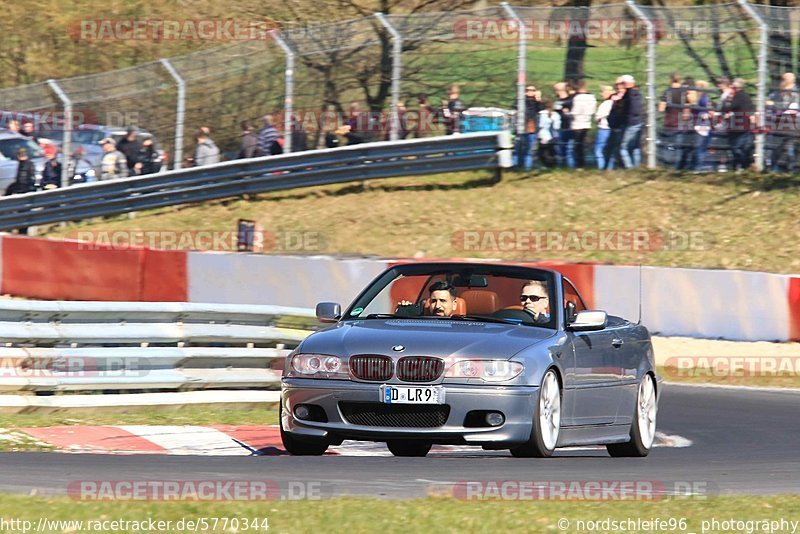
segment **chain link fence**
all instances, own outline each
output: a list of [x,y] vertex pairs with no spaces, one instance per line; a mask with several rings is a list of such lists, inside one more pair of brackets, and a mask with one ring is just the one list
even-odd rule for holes
[[[463,107],[507,111],[524,104],[524,86],[536,85],[548,100],[554,99],[552,85],[566,79],[585,80],[592,94],[625,73],[635,77],[646,98],[645,150],[649,165],[677,166],[697,142],[694,123],[688,136],[669,125],[670,110],[691,115],[699,95],[708,95],[712,109],[720,95],[715,83],[722,77],[742,78],[760,110],[770,112],[770,94],[781,88],[783,73],[797,71],[800,24],[800,9],[752,5],[743,0],[736,3],[680,7],[638,6],[632,2],[588,7],[526,7],[505,4],[474,10],[377,15],[323,24],[289,24],[260,38],[114,71],[0,90],[0,111],[43,115],[64,128],[63,149],[70,148],[70,129],[77,132],[81,124],[98,124],[123,129],[134,125],[153,133],[170,155],[173,168],[183,166],[194,148],[193,133],[205,126],[228,158],[238,157],[242,120],[259,129],[263,115],[272,114],[284,134],[287,151],[321,147],[343,136],[363,141],[444,134],[453,130],[447,101],[454,95]],[[773,154],[781,144],[767,130],[770,122],[763,112],[757,119],[754,150],[757,166],[775,167]],[[707,165],[718,167],[729,161],[724,134],[711,135]],[[524,122],[503,113],[502,125],[523,133]],[[680,73],[678,100],[668,101],[672,73]],[[354,117],[365,117],[362,124],[353,123]]]

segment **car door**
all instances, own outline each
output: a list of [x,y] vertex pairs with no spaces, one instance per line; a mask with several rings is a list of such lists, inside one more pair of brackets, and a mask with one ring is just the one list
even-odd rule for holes
[[[618,332],[614,329],[605,329],[596,331],[580,332],[566,331],[574,354],[572,374],[574,387],[574,403],[572,417],[575,425],[613,424],[616,418],[621,398],[620,380],[621,376],[621,363],[617,350],[614,346]],[[575,305],[575,312],[587,309],[580,295],[568,279],[563,278],[563,291],[565,306],[570,302]]]

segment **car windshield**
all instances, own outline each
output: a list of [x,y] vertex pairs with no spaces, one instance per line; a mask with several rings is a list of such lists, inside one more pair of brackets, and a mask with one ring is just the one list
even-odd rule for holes
[[555,328],[556,317],[549,304],[555,300],[554,276],[550,271],[528,268],[497,265],[427,264],[409,264],[395,267],[386,272],[364,291],[345,313],[344,320],[418,317],[422,316],[435,319],[478,320],[550,328]]
[[0,153],[2,153],[5,158],[16,160],[16,154],[19,148],[27,148],[27,153],[29,158],[34,158],[43,157],[42,151],[38,144],[33,141],[26,138],[18,137],[20,138],[15,137],[0,140]]
[[[102,131],[98,130],[74,130],[71,134],[71,143],[76,144],[93,145],[98,143],[104,136]],[[38,135],[45,138],[60,142],[63,138],[63,130],[58,130],[49,129],[45,130],[42,130]]]

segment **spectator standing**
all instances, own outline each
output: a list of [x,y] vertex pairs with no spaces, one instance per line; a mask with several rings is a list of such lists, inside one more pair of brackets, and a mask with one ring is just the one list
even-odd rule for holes
[[117,149],[124,155],[127,162],[128,170],[128,176],[133,176],[141,173],[141,163],[139,159],[142,149],[142,145],[136,128],[131,127],[127,130],[125,138],[122,139],[117,146]]
[[22,123],[22,130],[20,133],[29,139],[33,141],[39,145],[39,140],[35,133],[35,126],[33,122],[28,120]]
[[698,80],[695,84],[697,88],[698,98],[696,106],[692,111],[694,117],[692,122],[695,135],[695,145],[694,172],[703,172],[707,170],[706,165],[706,161],[710,144],[713,137],[712,118],[713,111],[711,99],[709,95],[709,83],[705,80]]
[[417,122],[413,129],[415,138],[426,137],[433,129],[433,122],[436,116],[436,112],[435,111],[428,101],[428,97],[426,93],[420,93],[417,98]]
[[[726,118],[727,112],[723,110],[729,105],[729,102],[733,95],[730,78],[725,77],[719,77],[716,82],[717,87],[720,92],[720,97],[717,103],[714,116],[713,129],[715,136],[726,139],[726,143],[730,152],[729,126]],[[723,156],[720,162],[719,172],[725,172],[727,169],[725,156]]]
[[[536,89],[534,85],[527,85],[525,92],[524,131],[517,132],[518,136],[514,160],[516,168],[532,169],[534,165],[534,150],[536,150],[536,141],[537,137],[539,113],[543,109],[541,103],[541,92]],[[517,108],[516,99],[513,105],[513,109]]]
[[768,137],[768,146],[772,147],[770,154],[770,168],[774,171],[787,170],[794,173],[798,151],[798,126],[798,113],[800,109],[800,94],[796,85],[796,77],[792,72],[782,74],[779,89],[770,94],[766,103],[772,123],[771,133]]
[[45,161],[42,173],[42,180],[40,185],[42,189],[52,189],[60,187],[61,183],[61,164],[56,160],[57,150],[55,146],[51,144],[49,144],[44,147],[43,151],[45,156]]
[[674,144],[678,142],[680,131],[679,127],[681,110],[683,106],[683,96],[684,90],[679,72],[674,72],[670,78],[670,86],[665,90],[660,99],[658,107],[659,112],[664,113],[664,119],[663,121],[664,131],[662,135],[662,140],[669,144]]
[[443,103],[443,114],[445,119],[446,135],[450,135],[462,132],[463,113],[466,109],[466,107],[460,98],[460,87],[456,84],[452,84],[449,94],[449,100]]
[[108,137],[101,140],[100,143],[104,153],[101,162],[101,169],[100,180],[107,180],[121,178],[127,178],[129,170],[125,155],[116,148],[116,141],[112,138]]
[[682,93],[681,96],[683,103],[680,108],[677,137],[678,157],[676,164],[676,170],[692,170],[695,166],[694,157],[695,159],[697,141],[696,140],[697,135],[694,129],[694,122],[697,117],[695,111],[699,101],[699,95],[696,89],[693,77],[687,77],[681,89]]
[[251,158],[256,156],[258,152],[258,136],[253,131],[251,126],[248,121],[242,121],[240,124],[242,131],[241,136],[239,158]]
[[142,140],[142,149],[139,156],[139,161],[141,164],[141,175],[153,174],[159,172],[161,169],[161,165],[160,156],[154,145],[152,137]]
[[573,93],[568,83],[564,82],[560,82],[553,85],[557,99],[554,105],[554,110],[560,114],[560,128],[555,148],[557,161],[559,166],[566,166],[573,169],[575,165],[574,158],[574,141],[571,122],[571,113]]
[[16,157],[18,164],[15,181],[8,186],[5,192],[6,195],[18,194],[31,192],[35,190],[35,178],[36,172],[34,164],[29,158],[26,148],[22,147],[16,151]]
[[585,161],[585,147],[587,135],[592,125],[592,117],[596,111],[597,107],[597,102],[596,97],[592,94],[587,92],[587,85],[585,80],[580,80],[577,82],[576,93],[573,97],[572,106],[570,113],[572,131],[574,142],[574,151],[575,167],[583,170]]
[[595,119],[597,123],[597,128],[594,145],[594,152],[597,168],[603,171],[606,167],[606,150],[611,131],[608,120],[612,106],[612,102],[611,97],[614,93],[613,87],[604,84],[601,88],[601,95],[602,101],[598,107],[595,115]]
[[257,148],[254,156],[263,156],[273,154],[276,150],[275,145],[278,145],[279,134],[277,129],[273,123],[273,117],[270,113],[263,117],[264,127],[259,131],[258,138]]
[[541,108],[538,119],[538,157],[542,165],[548,168],[554,168],[557,163],[555,149],[561,124],[561,115],[555,110],[552,101],[543,100],[541,104]]
[[20,127],[19,123],[17,119],[12,118],[7,122],[6,129],[9,131],[15,133],[21,133],[20,131]]
[[618,77],[615,83],[615,92],[611,95],[610,99],[612,103],[607,120],[609,127],[611,131],[605,153],[605,169],[612,170],[619,162],[621,145],[625,128],[625,109],[624,96],[626,92],[625,84],[622,80],[622,77]]
[[365,121],[367,119],[361,110],[358,102],[351,102],[348,117],[345,126],[340,130],[342,134],[347,140],[347,146],[364,143],[367,139],[367,133],[365,130]]
[[202,166],[219,163],[220,159],[220,151],[214,142],[210,137],[207,132],[200,128],[196,135],[196,146],[194,160],[196,166]]
[[624,123],[624,131],[622,137],[620,152],[622,159],[626,169],[637,168],[641,165],[641,135],[643,116],[643,101],[642,96],[636,87],[634,77],[630,75],[622,75],[621,80],[625,87],[625,93],[622,99],[623,103]]
[[752,100],[745,90],[745,83],[743,79],[737,77],[731,85],[732,96],[725,101],[722,109],[728,126],[730,147],[733,157],[733,166],[735,171],[744,171],[750,166],[752,150],[752,130],[754,118],[754,106]]

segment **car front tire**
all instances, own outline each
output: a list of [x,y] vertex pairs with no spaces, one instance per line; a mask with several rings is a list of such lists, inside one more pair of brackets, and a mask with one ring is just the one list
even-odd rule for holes
[[550,369],[544,375],[534,410],[531,436],[527,442],[517,447],[510,449],[511,454],[516,457],[535,457],[539,458],[550,457],[555,450],[560,431],[561,409],[561,387],[554,369]]
[[631,426],[629,442],[610,444],[606,445],[608,453],[613,457],[644,457],[648,455],[655,439],[655,434],[657,410],[657,399],[655,385],[652,375],[646,374],[639,385],[634,417]]
[[280,412],[280,435],[284,449],[292,455],[303,456],[316,456],[323,455],[329,447],[329,442],[321,440],[307,440],[299,439],[293,436],[288,432],[284,430],[283,419],[283,408],[281,403]]
[[431,449],[432,443],[407,440],[395,440],[387,442],[387,447],[394,456],[401,457],[425,457]]

